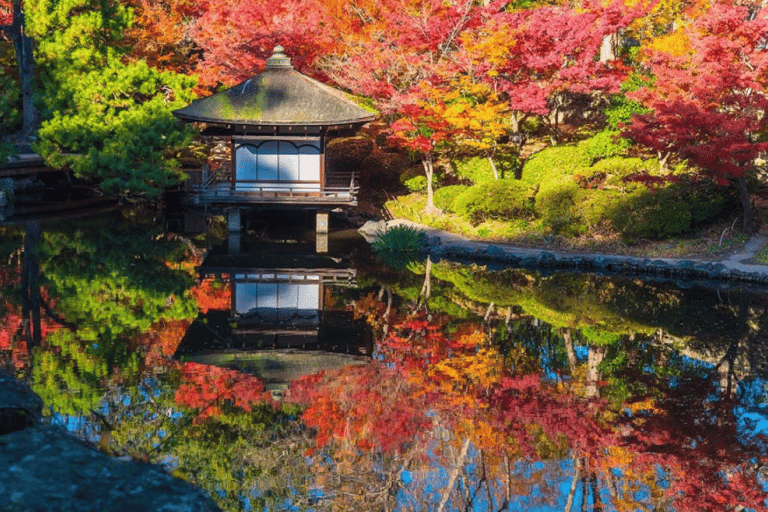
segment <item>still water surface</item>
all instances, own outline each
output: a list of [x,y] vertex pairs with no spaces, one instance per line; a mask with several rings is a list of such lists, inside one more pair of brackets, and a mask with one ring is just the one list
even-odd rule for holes
[[351,232],[332,235],[328,254],[316,254],[314,239],[297,233],[284,241],[266,227],[232,246],[214,224],[205,235],[185,235],[162,229],[151,215],[125,210],[68,222],[36,222],[0,227],[0,365],[28,381],[45,402],[47,417],[113,454],[158,463],[206,490],[225,510],[580,511],[644,511],[765,510],[768,419],[768,294],[757,288],[687,286],[587,274],[534,272],[516,269],[495,271],[443,261],[378,261]]

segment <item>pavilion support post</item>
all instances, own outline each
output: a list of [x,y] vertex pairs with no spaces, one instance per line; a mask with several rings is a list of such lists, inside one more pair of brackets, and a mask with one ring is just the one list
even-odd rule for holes
[[232,208],[227,211],[228,237],[228,252],[231,254],[240,253],[241,237],[241,213],[240,208]]
[[318,210],[316,213],[316,253],[327,253],[328,251],[329,216],[329,212],[324,210]]

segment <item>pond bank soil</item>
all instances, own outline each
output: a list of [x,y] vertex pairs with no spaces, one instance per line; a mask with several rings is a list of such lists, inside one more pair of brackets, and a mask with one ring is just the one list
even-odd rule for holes
[[754,263],[754,254],[768,244],[768,235],[763,233],[755,234],[741,249],[730,255],[714,258],[692,257],[687,259],[675,258],[651,258],[551,250],[471,240],[462,236],[402,219],[388,221],[368,222],[359,231],[367,237],[397,225],[406,225],[423,231],[427,236],[426,252],[436,257],[481,262],[491,262],[531,268],[557,268],[630,274],[642,274],[665,278],[734,281],[768,285],[768,266]]
[[158,467],[129,460],[112,458],[60,428],[41,423],[42,400],[26,386],[0,371],[0,511],[74,510],[99,512],[124,510],[139,511],[197,512],[220,511],[219,507],[199,489],[166,473]]

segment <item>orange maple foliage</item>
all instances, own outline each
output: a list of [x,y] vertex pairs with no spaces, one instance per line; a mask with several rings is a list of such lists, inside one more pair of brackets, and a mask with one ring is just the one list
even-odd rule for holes
[[175,366],[175,362],[171,360],[183,338],[192,321],[190,320],[164,320],[151,326],[142,340],[142,344],[149,347],[145,357],[145,365],[149,368],[165,368],[169,366]]
[[125,37],[131,48],[131,57],[144,60],[151,66],[161,70],[189,74],[193,71],[198,60],[198,54],[189,36],[189,30],[192,20],[201,14],[204,3],[187,0],[129,0],[125,2],[133,8],[134,20],[132,27],[126,32]]
[[206,278],[190,289],[189,293],[197,302],[201,313],[204,314],[211,310],[229,310],[231,307],[231,288],[226,281],[226,275],[223,282],[213,277]]

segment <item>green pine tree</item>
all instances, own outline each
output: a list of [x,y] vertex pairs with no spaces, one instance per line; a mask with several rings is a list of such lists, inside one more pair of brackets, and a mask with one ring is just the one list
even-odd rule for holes
[[191,140],[191,131],[176,122],[170,111],[188,104],[193,98],[194,78],[153,69],[143,62],[128,59],[122,35],[132,24],[132,10],[119,2],[107,0],[29,0],[25,4],[30,32],[36,40],[38,64],[42,79],[40,98],[43,118],[36,149],[53,167],[70,167],[77,177],[96,184],[106,193],[157,198],[164,188],[181,182],[185,177],[174,155]]

